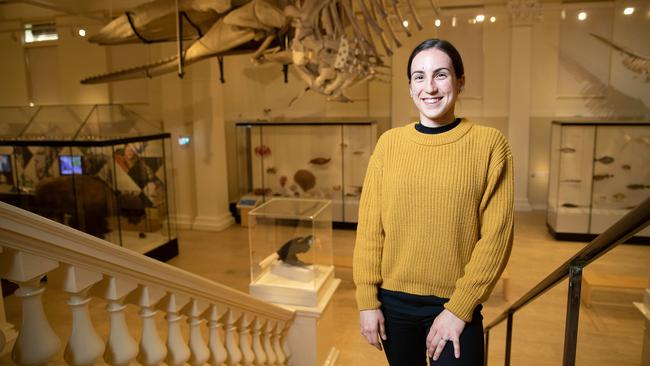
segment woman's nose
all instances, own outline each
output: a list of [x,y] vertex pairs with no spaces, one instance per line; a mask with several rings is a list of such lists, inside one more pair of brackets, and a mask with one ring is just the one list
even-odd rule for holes
[[433,93],[437,91],[437,86],[434,80],[432,79],[428,79],[425,84],[424,86],[424,90],[428,93]]

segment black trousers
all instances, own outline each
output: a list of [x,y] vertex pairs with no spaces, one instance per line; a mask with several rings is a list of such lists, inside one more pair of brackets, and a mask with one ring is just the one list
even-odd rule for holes
[[[379,299],[382,303],[381,308],[384,316],[387,340],[382,340],[383,347],[390,366],[426,366],[426,339],[433,321],[444,309],[444,305],[448,299],[431,296],[421,296],[381,289],[379,289]],[[472,321],[467,323],[460,337],[460,359],[455,359],[453,342],[447,342],[438,360],[429,359],[429,366],[483,366],[484,345],[482,317],[481,312],[482,306],[478,305],[473,314]]]

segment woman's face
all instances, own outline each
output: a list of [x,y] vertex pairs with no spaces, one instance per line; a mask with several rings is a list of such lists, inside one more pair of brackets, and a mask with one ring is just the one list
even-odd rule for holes
[[420,52],[414,58],[411,64],[410,94],[420,114],[420,122],[431,127],[447,124],[455,120],[454,109],[457,98],[464,81],[464,77],[456,78],[452,61],[446,53],[435,48],[431,48]]

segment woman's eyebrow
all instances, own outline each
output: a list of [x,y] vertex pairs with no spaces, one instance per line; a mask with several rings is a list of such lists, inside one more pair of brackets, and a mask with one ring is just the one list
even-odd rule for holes
[[[450,71],[450,69],[446,67],[443,67],[436,69],[432,72],[435,73],[437,73],[444,70],[445,71]],[[418,73],[425,73],[425,71],[423,70],[414,70],[413,72],[412,70],[412,75]]]

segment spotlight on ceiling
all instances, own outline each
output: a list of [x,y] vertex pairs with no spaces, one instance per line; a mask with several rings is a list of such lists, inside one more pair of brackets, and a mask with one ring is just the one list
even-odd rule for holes
[[485,16],[482,14],[478,14],[480,15],[477,15],[475,19],[476,19],[477,22],[483,22],[485,20]]
[[85,29],[81,28],[78,31],[79,36],[84,37],[86,36],[86,32]]
[[456,27],[457,21],[457,19],[454,15],[454,17],[452,17],[452,27]]
[[490,22],[494,23],[495,21],[496,23],[496,18],[495,16],[491,16],[490,18]]
[[623,12],[624,15],[630,15],[634,13],[635,8],[633,7],[626,7]]
[[578,20],[582,21],[586,20],[587,16],[587,13],[584,11],[582,11],[578,13]]
[[436,19],[434,23],[436,27],[440,27],[441,25],[441,21],[440,19]]
[[408,27],[409,26],[409,22],[406,20],[404,20],[403,23],[404,27]]

